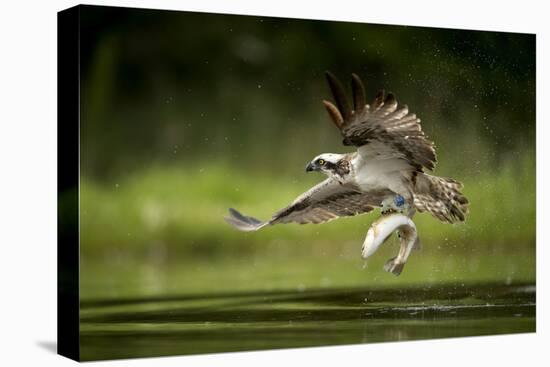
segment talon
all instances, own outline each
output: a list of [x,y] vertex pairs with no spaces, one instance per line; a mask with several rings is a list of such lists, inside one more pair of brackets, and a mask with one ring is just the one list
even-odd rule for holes
[[393,208],[389,207],[382,207],[381,210],[381,214],[384,215],[391,214],[395,212],[395,210]]

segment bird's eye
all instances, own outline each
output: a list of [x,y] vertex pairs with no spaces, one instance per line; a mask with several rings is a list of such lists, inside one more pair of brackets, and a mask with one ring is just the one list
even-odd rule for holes
[[325,160],[323,159],[319,159],[318,162],[319,165],[324,165],[325,164]]

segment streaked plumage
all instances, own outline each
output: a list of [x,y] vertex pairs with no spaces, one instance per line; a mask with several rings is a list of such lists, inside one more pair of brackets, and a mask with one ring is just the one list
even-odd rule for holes
[[359,188],[351,184],[341,184],[333,178],[328,178],[300,196],[288,206],[275,213],[270,220],[263,222],[251,217],[246,217],[234,209],[230,209],[231,216],[226,218],[228,222],[243,231],[255,231],[266,225],[295,222],[301,224],[312,223],[316,224],[326,222],[340,217],[356,215],[369,212],[380,205],[381,201],[393,192],[387,190],[383,190],[366,193],[361,192]]
[[308,164],[306,171],[319,170],[330,177],[298,197],[292,204],[274,214],[270,220],[264,222],[241,214],[232,208],[226,221],[240,230],[253,231],[268,225],[293,222],[300,223],[323,223],[339,217],[350,216],[369,212],[397,195],[401,195],[410,206],[410,217],[414,214],[415,209],[421,212],[426,211],[442,221],[451,223],[464,220],[468,210],[468,200],[461,194],[462,184],[452,179],[428,175],[423,170],[434,170],[436,163],[434,144],[426,137],[421,129],[420,121],[405,105],[399,106],[393,94],[380,91],[370,105],[366,104],[363,84],[357,75],[352,74],[353,110],[349,105],[343,87],[333,75],[327,72],[327,79],[336,104],[328,101],[323,101],[331,119],[341,132],[344,145],[358,147],[356,152],[345,154],[324,153],[317,157]]

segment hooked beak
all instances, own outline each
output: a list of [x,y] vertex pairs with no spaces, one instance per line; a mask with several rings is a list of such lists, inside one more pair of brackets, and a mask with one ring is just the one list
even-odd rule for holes
[[318,170],[318,168],[313,162],[309,162],[307,166],[306,167],[306,172],[309,172]]

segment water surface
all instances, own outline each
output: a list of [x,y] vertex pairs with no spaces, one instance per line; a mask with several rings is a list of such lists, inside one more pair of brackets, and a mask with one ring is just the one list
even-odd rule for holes
[[196,294],[125,298],[88,299],[81,302],[81,356],[83,360],[91,360],[220,352],[395,341],[530,332],[535,332],[535,286],[531,284],[502,285],[489,283],[479,285],[451,284],[426,287],[410,287],[403,289],[381,288],[344,288]]

